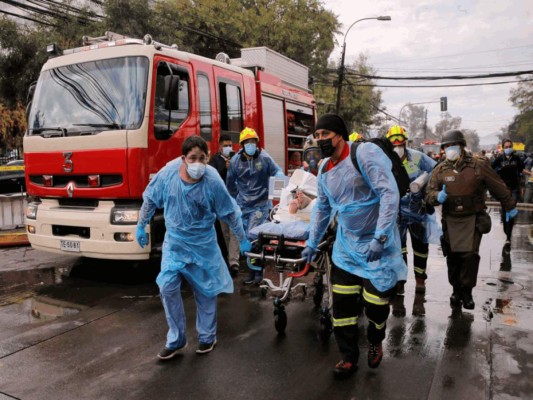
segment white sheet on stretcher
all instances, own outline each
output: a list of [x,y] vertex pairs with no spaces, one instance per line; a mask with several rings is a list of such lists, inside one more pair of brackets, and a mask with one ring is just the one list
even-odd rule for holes
[[281,190],[280,201],[272,222],[265,223],[254,228],[249,231],[248,236],[249,240],[256,240],[258,236],[259,232],[274,234],[282,234],[287,238],[298,240],[306,240],[309,235],[309,224],[312,209],[317,199],[313,199],[307,207],[294,214],[289,213],[288,208],[290,200],[293,198],[291,191],[297,189],[302,191],[307,195],[313,197],[317,197],[317,181],[315,176],[302,170],[295,170],[292,175],[287,186]]

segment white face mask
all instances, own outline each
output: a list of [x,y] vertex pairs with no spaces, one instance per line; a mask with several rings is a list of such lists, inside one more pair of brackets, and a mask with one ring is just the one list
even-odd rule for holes
[[398,155],[400,158],[400,159],[404,156],[405,152],[405,148],[402,146],[395,146],[393,149]]
[[193,163],[188,163],[186,164],[187,172],[192,179],[194,180],[198,180],[203,176],[205,172],[206,166],[204,163],[200,162],[197,162]]
[[461,154],[461,150],[459,145],[453,145],[455,146],[451,146],[445,149],[446,159],[452,161],[452,162],[458,160]]
[[224,146],[222,150],[222,154],[227,157],[229,157],[230,154],[232,150],[232,146]]

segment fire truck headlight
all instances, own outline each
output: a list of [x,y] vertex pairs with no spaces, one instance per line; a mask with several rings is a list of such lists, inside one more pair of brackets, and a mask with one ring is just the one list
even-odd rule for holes
[[31,203],[27,205],[26,212],[26,218],[35,220],[36,218],[38,207],[38,205],[33,203]]
[[139,215],[139,210],[123,209],[113,209],[111,213],[111,224],[122,225],[132,225],[137,223]]

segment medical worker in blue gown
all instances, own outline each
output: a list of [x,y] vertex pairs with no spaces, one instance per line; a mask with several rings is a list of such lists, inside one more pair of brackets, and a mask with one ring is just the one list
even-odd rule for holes
[[148,240],[145,229],[156,209],[163,207],[166,231],[163,247],[161,270],[156,281],[159,287],[169,329],[165,347],[159,352],[158,357],[163,360],[170,359],[187,346],[186,329],[186,321],[181,293],[181,284],[183,279],[187,280],[193,291],[197,307],[196,325],[199,342],[197,354],[209,353],[214,347],[217,341],[216,335],[217,295],[221,293],[233,293],[233,283],[217,243],[214,223],[217,218],[227,223],[240,242],[242,251],[249,251],[252,244],[245,238],[240,209],[228,192],[216,169],[207,165],[208,153],[207,143],[200,137],[194,136],[186,139],[182,147],[182,156],[170,162],[158,172],[143,194],[143,203],[138,221],[136,237],[141,247],[147,246]]
[[[255,130],[247,127],[240,132],[239,143],[243,148],[232,157],[226,178],[226,182],[229,193],[235,198],[242,211],[242,217],[246,235],[253,228],[267,222],[272,203],[268,198],[269,181],[271,176],[284,176],[281,169],[266,151],[258,147],[259,143],[259,137]],[[258,270],[256,263],[255,269],[250,269],[250,273],[243,283],[247,285],[258,284],[263,280],[262,270]]]
[[396,183],[391,171],[391,161],[377,145],[366,141],[357,146],[357,159],[362,173],[357,171],[350,156],[351,144],[348,140],[348,131],[342,118],[333,114],[326,114],[317,121],[315,132],[324,159],[321,165],[318,177],[318,197],[313,210],[309,237],[302,255],[310,262],[314,256],[333,214],[337,214],[338,226],[332,254],[331,285],[333,296],[333,322],[335,338],[343,359],[332,369],[336,378],[348,378],[356,369],[359,356],[358,339],[358,318],[363,303],[368,320],[367,337],[369,343],[368,356],[368,367],[377,368],[383,356],[382,342],[385,337],[386,322],[389,314],[389,297],[394,294],[397,281],[407,278],[407,268],[403,260],[397,223],[399,196]]

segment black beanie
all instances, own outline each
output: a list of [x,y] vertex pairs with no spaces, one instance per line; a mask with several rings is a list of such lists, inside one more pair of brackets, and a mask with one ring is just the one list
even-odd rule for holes
[[315,130],[323,129],[334,132],[342,136],[344,140],[348,141],[349,139],[348,131],[345,124],[344,120],[338,115],[334,114],[325,114],[320,117],[317,122]]

